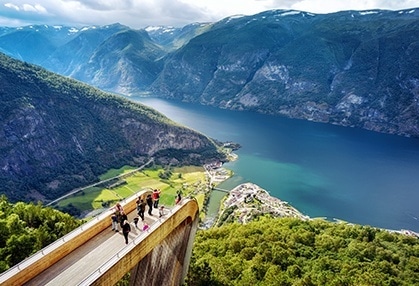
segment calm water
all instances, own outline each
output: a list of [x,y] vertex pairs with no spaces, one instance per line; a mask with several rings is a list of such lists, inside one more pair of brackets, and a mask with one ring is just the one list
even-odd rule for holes
[[305,214],[314,217],[336,218],[351,222],[392,229],[410,229],[419,232],[419,140],[326,124],[267,116],[253,113],[223,110],[209,107],[151,98],[134,98],[140,102],[154,108],[173,120],[219,140],[239,142],[243,147],[236,153],[240,156],[236,162],[226,163],[225,167],[234,171],[235,175],[219,187],[230,189],[244,182],[252,182],[267,190],[272,195],[288,202]]

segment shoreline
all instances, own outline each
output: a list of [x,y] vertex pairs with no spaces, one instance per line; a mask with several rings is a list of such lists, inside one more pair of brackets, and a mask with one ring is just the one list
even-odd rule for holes
[[223,203],[223,211],[233,207],[237,209],[233,212],[238,216],[238,221],[245,223],[251,220],[255,216],[269,213],[276,217],[292,217],[304,220],[311,220],[309,216],[305,215],[285,201],[280,200],[279,198],[273,197],[264,189],[253,183],[248,182],[239,185],[230,191]]
[[[272,214],[277,217],[294,217],[306,220],[322,219],[334,223],[356,224],[337,218],[333,218],[330,220],[326,217],[316,217],[312,218],[309,216],[304,214],[287,202],[275,197],[271,196],[268,191],[251,182],[249,182],[240,184],[229,191],[224,200],[220,200],[219,207],[216,220],[213,219],[212,226],[218,222],[225,211],[234,206],[238,208],[235,211],[238,221],[244,223],[251,220],[252,216],[264,214]],[[213,172],[210,172],[204,167],[208,174],[211,182],[217,182],[218,184],[232,177],[231,171],[223,168],[221,163]],[[371,226],[371,227],[392,232],[394,232],[419,238],[419,233],[406,229],[395,230],[376,227]],[[253,199],[257,199],[261,202],[263,207],[259,209],[248,205]],[[223,174],[223,176],[212,178],[211,174]],[[235,159],[239,158],[235,153]]]

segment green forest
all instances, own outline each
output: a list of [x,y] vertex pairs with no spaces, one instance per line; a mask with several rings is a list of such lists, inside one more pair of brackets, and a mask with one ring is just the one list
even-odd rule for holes
[[[191,261],[185,284],[189,286],[208,285],[362,285],[419,285],[419,240],[414,237],[366,226],[327,222],[323,220],[315,220],[305,221],[293,218],[273,218],[267,215],[246,224],[230,223],[204,230],[199,230],[195,239]],[[4,195],[0,199],[0,273],[6,270],[83,223],[67,214],[41,204],[19,202],[14,204],[10,203]]]
[[73,230],[84,222],[76,219],[70,215],[40,204],[18,202],[14,204],[10,203],[4,195],[0,197],[0,273],[4,271],[28,257]]
[[205,285],[346,285],[419,285],[419,240],[413,237],[365,226],[329,222],[322,220],[305,221],[292,218],[271,218],[266,216],[245,225],[234,223],[197,232],[187,282],[187,286]]

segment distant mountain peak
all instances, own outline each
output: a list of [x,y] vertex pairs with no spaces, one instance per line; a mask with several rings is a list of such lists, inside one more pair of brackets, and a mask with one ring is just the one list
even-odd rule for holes
[[177,28],[176,28],[172,26],[147,26],[147,27],[143,29],[148,32],[154,32],[169,33],[173,33]]

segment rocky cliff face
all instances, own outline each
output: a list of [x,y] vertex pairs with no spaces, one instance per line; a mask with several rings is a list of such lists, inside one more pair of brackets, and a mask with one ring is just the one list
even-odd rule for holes
[[126,164],[140,165],[153,157],[158,164],[201,164],[212,158],[223,159],[212,140],[194,131],[177,125],[153,110],[125,99],[101,92],[81,83],[61,77],[36,67],[13,60],[0,54],[0,80],[2,104],[0,108],[0,191],[5,194],[12,200],[23,199],[50,200],[76,187],[84,185],[97,180],[97,176],[111,168],[120,167]]
[[270,11],[254,16],[226,19],[218,23],[209,31],[193,39],[166,60],[164,69],[151,87],[154,92],[168,97],[207,104],[229,109],[247,110],[349,126],[359,127],[382,132],[419,137],[418,121],[419,71],[419,42],[417,36],[419,29],[418,11],[411,10],[397,12],[379,11],[359,12],[344,12],[326,15],[316,15],[293,11]]

